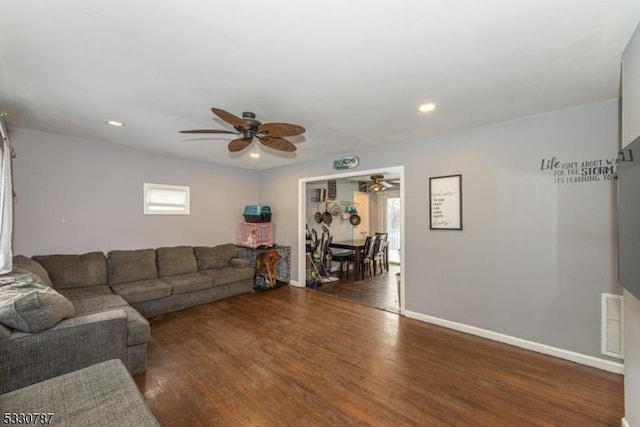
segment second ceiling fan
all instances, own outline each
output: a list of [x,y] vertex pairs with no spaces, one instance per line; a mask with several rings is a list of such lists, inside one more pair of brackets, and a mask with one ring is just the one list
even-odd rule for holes
[[375,192],[384,191],[389,188],[393,188],[394,186],[393,184],[388,182],[384,180],[384,175],[371,175],[371,181],[368,185],[368,190]]
[[262,123],[255,119],[255,114],[251,112],[243,112],[242,118],[238,117],[231,113],[217,108],[211,108],[212,112],[221,119],[234,127],[235,131],[231,131],[218,129],[205,129],[181,130],[180,133],[193,134],[233,134],[242,136],[229,142],[228,146],[229,152],[235,152],[243,150],[250,145],[255,137],[262,144],[267,147],[277,150],[287,152],[292,152],[296,151],[296,146],[283,137],[299,135],[306,131],[304,127],[298,125],[286,123]]

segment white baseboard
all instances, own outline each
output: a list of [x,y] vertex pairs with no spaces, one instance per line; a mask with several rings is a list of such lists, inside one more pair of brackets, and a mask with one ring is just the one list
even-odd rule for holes
[[291,280],[289,280],[289,284],[293,286],[300,287],[306,287],[304,286],[297,281]]
[[549,355],[617,374],[624,374],[624,364],[601,359],[595,357],[574,352],[534,342],[491,331],[460,323],[454,322],[423,314],[406,310],[403,314],[410,318],[477,336],[544,354]]
[[630,425],[627,421],[626,418],[622,418],[621,423],[622,427],[630,427]]

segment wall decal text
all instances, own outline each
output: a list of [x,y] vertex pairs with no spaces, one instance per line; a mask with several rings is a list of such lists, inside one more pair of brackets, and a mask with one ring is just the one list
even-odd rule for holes
[[617,179],[618,163],[624,161],[633,161],[633,152],[629,149],[618,152],[618,157],[581,161],[569,161],[561,160],[555,157],[547,158],[542,158],[540,162],[540,170],[552,174],[554,184],[568,184],[611,181]]

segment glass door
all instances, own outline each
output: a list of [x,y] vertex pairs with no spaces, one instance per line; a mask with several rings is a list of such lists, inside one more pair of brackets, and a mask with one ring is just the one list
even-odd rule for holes
[[388,197],[386,205],[387,214],[386,217],[386,230],[388,234],[389,248],[389,262],[392,263],[399,264],[400,262],[400,196],[396,197]]
[[378,194],[379,206],[380,224],[383,231],[388,233],[389,251],[389,263],[400,264],[400,231],[401,205],[399,192],[394,191],[382,194]]

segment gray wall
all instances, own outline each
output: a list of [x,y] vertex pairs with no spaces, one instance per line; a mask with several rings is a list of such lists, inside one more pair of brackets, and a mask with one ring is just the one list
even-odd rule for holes
[[[242,220],[243,205],[258,203],[257,172],[168,157],[99,142],[73,139],[52,134],[19,129],[14,129],[10,137],[17,153],[14,163],[14,184],[18,199],[15,206],[14,253],[27,255],[61,253],[80,253],[96,250],[127,249],[179,245],[210,245],[235,241],[236,223]],[[143,182],[191,186],[191,216],[143,215]]]
[[[616,282],[614,201],[616,185],[611,181],[557,185],[549,171],[540,171],[541,159],[554,157],[565,162],[612,158],[618,150],[618,105],[616,100],[594,104],[360,153],[360,170],[405,165],[405,309],[593,356],[599,357],[601,292],[622,292]],[[245,204],[260,202],[273,206],[277,242],[292,246],[292,279],[297,280],[297,249],[298,223],[298,179],[332,174],[332,159],[257,172],[165,157],[122,147],[18,129],[11,136],[18,153],[15,163],[15,186],[19,198],[16,207],[14,253],[34,254],[64,253],[183,244],[213,244],[235,240],[235,230]],[[430,231],[428,225],[428,178],[455,173],[463,174],[463,231]],[[144,181],[192,186],[192,216],[142,216],[142,185]]]
[[[615,183],[611,181],[555,185],[551,172],[541,170],[541,159],[555,157],[564,162],[615,158],[618,148],[618,101],[611,101],[536,116],[359,153],[361,170],[405,165],[405,274],[406,310],[433,316],[604,359],[600,354],[600,300],[602,292],[622,293],[616,280]],[[260,202],[274,206],[280,242],[293,246],[292,277],[297,280],[297,232],[297,204],[298,179],[332,174],[332,158],[260,172]],[[430,231],[428,211],[428,177],[458,173],[463,174],[463,231]]]
[[[640,398],[640,301],[629,292],[625,291],[624,296],[624,337],[625,367],[625,417],[630,426],[640,426],[640,406],[638,402]],[[622,146],[625,146],[640,136],[640,81],[640,29],[636,29],[635,33],[625,51],[623,57],[622,84]]]

